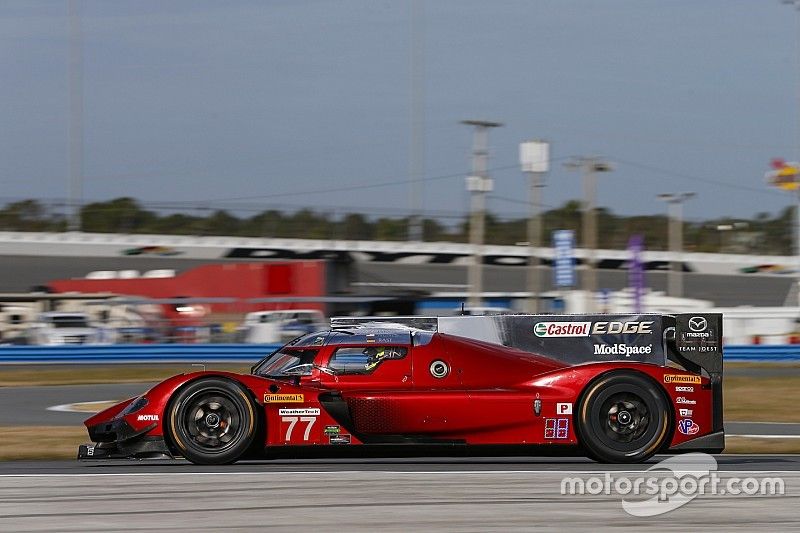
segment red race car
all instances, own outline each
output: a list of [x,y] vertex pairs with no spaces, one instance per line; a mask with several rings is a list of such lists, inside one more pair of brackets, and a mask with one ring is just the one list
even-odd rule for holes
[[522,315],[371,319],[334,319],[330,330],[301,336],[255,364],[249,374],[209,371],[172,376],[137,398],[132,398],[92,416],[85,423],[94,444],[80,446],[78,459],[182,457],[199,464],[231,463],[243,458],[336,453],[361,447],[399,445],[423,455],[434,445],[459,446],[472,453],[494,453],[511,448],[532,455],[582,453],[605,462],[640,462],[657,453],[696,451],[718,453],[725,447],[722,414],[722,322],[720,314],[670,315],[637,315]]

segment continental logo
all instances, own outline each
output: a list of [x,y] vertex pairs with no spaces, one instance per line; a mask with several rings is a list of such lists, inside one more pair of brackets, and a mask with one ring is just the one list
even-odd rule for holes
[[304,403],[304,394],[271,394],[265,393],[264,398],[264,403]]
[[615,321],[579,322],[564,322],[539,322],[535,324],[533,329],[534,333],[537,337],[584,337],[592,335],[619,334],[648,334],[653,333],[653,321],[627,321],[629,322]]
[[692,375],[684,375],[664,374],[664,383],[677,383],[700,384],[701,382],[701,377]]

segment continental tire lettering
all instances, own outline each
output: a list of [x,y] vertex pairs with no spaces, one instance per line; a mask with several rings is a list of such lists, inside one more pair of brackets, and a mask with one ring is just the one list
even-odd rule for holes
[[173,439],[180,449],[185,451],[187,448],[180,438],[177,431],[176,426],[176,414],[178,411],[178,405],[172,411],[170,415],[170,426],[172,439]]
[[247,435],[250,436],[254,429],[255,418],[255,414],[253,410],[252,402],[250,400],[240,388],[238,391],[240,395],[243,399],[247,407],[250,414],[249,419],[249,424],[248,431]]

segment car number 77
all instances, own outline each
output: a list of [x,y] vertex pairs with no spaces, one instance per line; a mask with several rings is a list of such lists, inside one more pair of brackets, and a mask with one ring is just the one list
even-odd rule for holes
[[281,421],[289,423],[285,436],[285,441],[291,441],[291,438],[293,430],[298,421],[307,423],[303,438],[304,441],[308,441],[312,427],[313,427],[318,417],[310,416],[305,416],[301,417],[293,416],[284,416]]

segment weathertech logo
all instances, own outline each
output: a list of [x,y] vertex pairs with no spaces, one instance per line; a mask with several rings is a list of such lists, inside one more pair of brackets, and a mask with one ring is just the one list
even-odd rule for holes
[[591,322],[540,322],[534,325],[534,332],[537,337],[581,337],[588,336],[590,331]]
[[264,403],[304,403],[304,394],[264,394]]
[[664,374],[664,383],[681,383],[700,384],[701,380],[700,376],[684,375],[680,375]]

